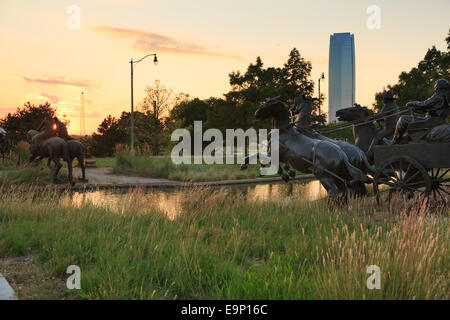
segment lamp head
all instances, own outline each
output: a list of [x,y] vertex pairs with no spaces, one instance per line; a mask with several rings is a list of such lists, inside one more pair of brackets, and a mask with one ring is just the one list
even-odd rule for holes
[[154,59],[153,61],[156,66],[158,64],[158,60],[156,55],[155,54]]

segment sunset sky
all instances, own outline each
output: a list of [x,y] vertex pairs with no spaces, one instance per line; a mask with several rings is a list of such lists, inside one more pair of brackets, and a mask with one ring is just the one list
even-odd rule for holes
[[[321,73],[325,72],[326,81],[322,83],[323,92],[327,95],[328,79],[328,50],[330,34],[337,32],[350,32],[355,34],[356,68],[356,102],[365,105],[372,105],[375,93],[390,83],[395,83],[400,72],[414,67],[433,44],[442,50],[446,50],[445,38],[449,30],[450,0],[413,1],[399,0],[344,0],[340,1],[264,0],[116,0],[62,1],[0,0],[0,116],[13,111],[27,101],[34,103],[49,101],[56,106],[59,115],[66,115],[71,122],[69,132],[79,134],[80,93],[85,92],[86,134],[96,131],[99,123],[109,114],[116,116],[130,108],[130,58],[139,59],[148,53],[158,53],[159,63],[156,67],[150,57],[136,66],[134,79],[135,105],[143,98],[145,85],[152,85],[158,80],[178,93],[183,92],[193,97],[207,98],[211,96],[220,96],[229,90],[228,72],[243,70],[259,55],[266,66],[280,66],[286,61],[289,51],[295,46],[313,65],[312,77],[315,82]],[[369,15],[366,11],[371,4],[381,8],[381,29],[369,29],[366,24]],[[80,7],[81,28],[72,30],[67,27],[68,14],[67,9],[71,4]]]

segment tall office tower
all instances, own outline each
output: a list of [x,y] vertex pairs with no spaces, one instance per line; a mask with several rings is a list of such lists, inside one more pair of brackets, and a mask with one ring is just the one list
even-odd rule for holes
[[355,56],[354,35],[350,33],[336,33],[330,36],[329,59],[329,89],[328,93],[329,97],[328,114],[328,124],[336,120],[335,112],[339,109],[353,106],[355,99]]

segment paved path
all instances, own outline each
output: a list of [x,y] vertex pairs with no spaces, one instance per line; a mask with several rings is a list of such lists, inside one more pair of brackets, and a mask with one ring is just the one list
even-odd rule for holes
[[0,273],[0,300],[16,300],[16,297],[14,291],[3,276]]
[[[243,184],[279,182],[283,180],[279,177],[231,180],[226,180],[206,182],[199,182],[193,183],[176,181],[165,179],[159,179],[140,177],[117,175],[112,173],[112,168],[108,167],[102,167],[98,168],[87,168],[86,173],[87,183],[76,181],[76,185],[70,189],[74,190],[95,189],[108,189],[112,188],[123,189],[137,187],[156,188],[179,187],[213,186],[221,186]],[[295,176],[295,180],[307,180],[314,179],[314,176],[309,174]],[[46,186],[54,189],[68,189],[71,187],[67,184],[61,184],[57,185]],[[74,168],[74,177],[81,177],[81,172],[80,168]]]
[[[171,180],[165,179],[159,179],[140,177],[127,176],[121,175],[117,175],[112,173],[113,171],[111,167],[103,167],[99,168],[86,168],[86,177],[89,183],[112,184],[122,184],[126,183],[133,184],[161,183],[173,182]],[[81,169],[77,167],[73,169],[74,176],[81,177]]]

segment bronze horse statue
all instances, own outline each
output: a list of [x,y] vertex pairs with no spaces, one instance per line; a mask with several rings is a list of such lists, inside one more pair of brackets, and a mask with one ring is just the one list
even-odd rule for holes
[[[53,181],[56,182],[57,180],[57,176],[62,166],[59,160],[61,158],[67,163],[68,169],[68,177],[70,185],[74,185],[72,170],[73,171],[72,165],[72,161],[70,157],[68,145],[62,138],[54,136],[49,137],[42,141],[36,138],[39,134],[39,132],[35,130],[31,130],[27,132],[27,138],[30,139],[31,137],[30,152],[31,156],[29,162],[33,162],[37,157],[37,162],[44,158],[49,158],[49,164],[51,160],[55,163],[56,167],[53,177]],[[43,128],[48,133],[51,128]]]
[[[88,180],[86,179],[85,172],[85,157],[84,146],[78,141],[73,139],[66,141],[66,142],[68,146],[70,159],[73,163],[73,161],[76,157],[81,168],[82,172],[82,178],[78,179],[81,181],[87,182]],[[34,130],[29,130],[27,133],[27,138],[30,143],[31,143],[33,136],[34,136],[39,133],[38,131]],[[47,165],[50,169],[51,160],[49,157]],[[43,158],[39,159],[40,160]]]
[[256,119],[265,119],[271,117],[274,121],[274,125],[275,129],[279,129],[279,150],[273,150],[273,143],[271,152],[278,152],[280,161],[288,165],[298,171],[304,173],[313,173],[327,191],[330,198],[334,199],[340,196],[347,194],[347,184],[353,181],[359,181],[363,183],[372,183],[371,179],[365,175],[362,171],[351,164],[347,156],[340,147],[330,141],[311,138],[297,131],[290,123],[290,114],[288,109],[284,103],[278,98],[267,99],[265,103],[259,107],[255,114]]
[[355,145],[359,147],[366,155],[374,138],[381,130],[377,129],[373,121],[367,121],[371,116],[368,108],[355,104],[355,107],[344,108],[336,111],[336,116],[339,121],[346,121],[354,124],[352,129],[355,140]]
[[[297,102],[291,109],[292,113],[298,114],[296,121],[296,128],[301,132],[311,138],[328,141],[338,145],[347,156],[351,164],[359,169],[366,174],[375,175],[375,169],[371,166],[365,153],[359,147],[347,142],[328,138],[313,130],[304,130],[305,125],[297,125],[302,123],[302,117],[306,117],[309,119],[312,108],[313,98],[304,95],[295,100]],[[367,194],[367,190],[362,182],[357,182],[350,188],[358,195],[363,195]],[[307,114],[304,113],[305,109]]]
[[69,135],[68,136],[67,130],[65,126],[61,121],[57,121],[56,134],[67,142],[69,149],[69,153],[72,162],[76,157],[80,166],[82,171],[82,176],[81,181],[87,182],[85,175],[85,150],[83,144]]

